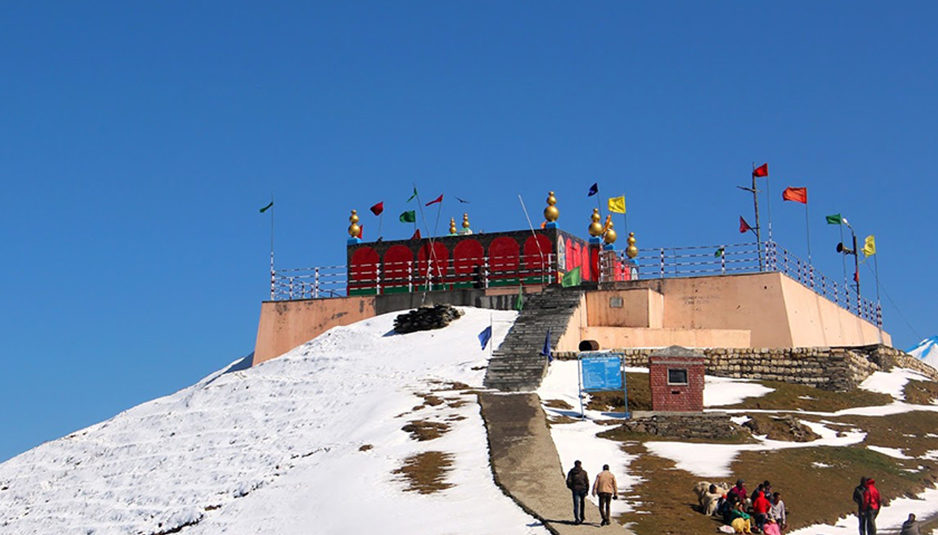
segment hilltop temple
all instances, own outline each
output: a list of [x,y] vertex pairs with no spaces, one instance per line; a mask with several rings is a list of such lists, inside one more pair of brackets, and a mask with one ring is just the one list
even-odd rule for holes
[[569,302],[554,333],[553,350],[559,352],[664,347],[674,345],[696,348],[776,348],[891,345],[890,336],[883,331],[880,306],[859,296],[853,285],[828,279],[772,241],[653,249],[640,258],[635,233],[629,233],[625,251],[616,250],[617,234],[610,216],[604,223],[598,209],[590,215],[586,239],[560,229],[556,196],[550,191],[541,228],[499,232],[473,233],[466,213],[459,229],[452,218],[447,235],[406,240],[363,242],[356,212],[351,213],[346,265],[271,271],[271,298],[262,303],[253,365],[276,357],[328,330],[381,314],[435,303],[498,309],[515,309],[530,306],[555,307],[550,300],[529,298],[553,288]]

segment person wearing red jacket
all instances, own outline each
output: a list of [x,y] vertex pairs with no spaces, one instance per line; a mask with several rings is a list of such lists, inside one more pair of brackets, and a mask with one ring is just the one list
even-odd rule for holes
[[877,530],[875,521],[881,506],[881,500],[879,491],[875,486],[875,482],[871,477],[865,481],[865,489],[862,496],[862,501],[860,507],[860,535],[876,535]]
[[752,503],[752,508],[756,525],[761,532],[767,520],[767,514],[772,504],[765,496],[763,491],[758,491],[755,498]]

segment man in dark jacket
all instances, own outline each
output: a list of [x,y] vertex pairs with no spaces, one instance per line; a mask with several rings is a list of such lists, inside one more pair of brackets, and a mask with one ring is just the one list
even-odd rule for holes
[[916,516],[910,513],[907,520],[903,523],[900,535],[920,535],[920,525],[916,520]]
[[569,471],[566,480],[567,487],[572,491],[574,518],[576,524],[583,524],[585,513],[585,498],[589,491],[590,486],[587,472],[581,468],[581,461],[576,460],[574,464],[574,468]]
[[862,513],[863,511],[862,507],[863,503],[863,494],[866,489],[866,483],[867,479],[865,476],[860,478],[859,485],[854,489],[853,496],[853,500],[857,505],[857,514],[859,521],[859,531],[860,535],[865,535],[866,531],[866,523]]

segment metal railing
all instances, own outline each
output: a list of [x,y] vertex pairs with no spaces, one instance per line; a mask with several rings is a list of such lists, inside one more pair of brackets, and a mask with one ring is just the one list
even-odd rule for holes
[[345,266],[325,266],[274,271],[272,275],[271,301],[336,297],[350,295],[368,295],[463,288],[484,288],[524,284],[548,284],[556,280],[555,254],[496,257],[484,257],[437,260],[419,260],[400,262],[362,263],[349,269]]
[[[308,268],[277,270],[271,274],[271,300],[289,300],[466,288],[484,288],[524,284],[548,284],[557,282],[556,254],[485,257],[361,264],[349,269],[345,266],[323,266]],[[603,252],[600,261],[599,282],[639,278],[639,269],[644,279],[713,276],[765,272],[782,273],[859,317],[882,327],[882,309],[880,305],[859,295],[852,280],[839,282],[818,272],[814,266],[792,254],[773,241],[765,241],[760,249],[755,242],[719,245],[641,249],[637,264],[631,264],[621,251]],[[621,271],[624,265],[631,270],[627,278]]]

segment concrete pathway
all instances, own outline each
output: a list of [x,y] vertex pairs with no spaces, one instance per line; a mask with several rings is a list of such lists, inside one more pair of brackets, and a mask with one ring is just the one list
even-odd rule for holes
[[559,457],[546,424],[546,418],[537,395],[532,393],[504,394],[485,393],[478,396],[487,429],[490,449],[490,458],[496,483],[527,512],[540,519],[552,533],[561,535],[591,533],[632,533],[619,525],[601,526],[598,507],[587,499],[585,521],[583,525],[574,525],[573,520],[571,492],[567,489]]

